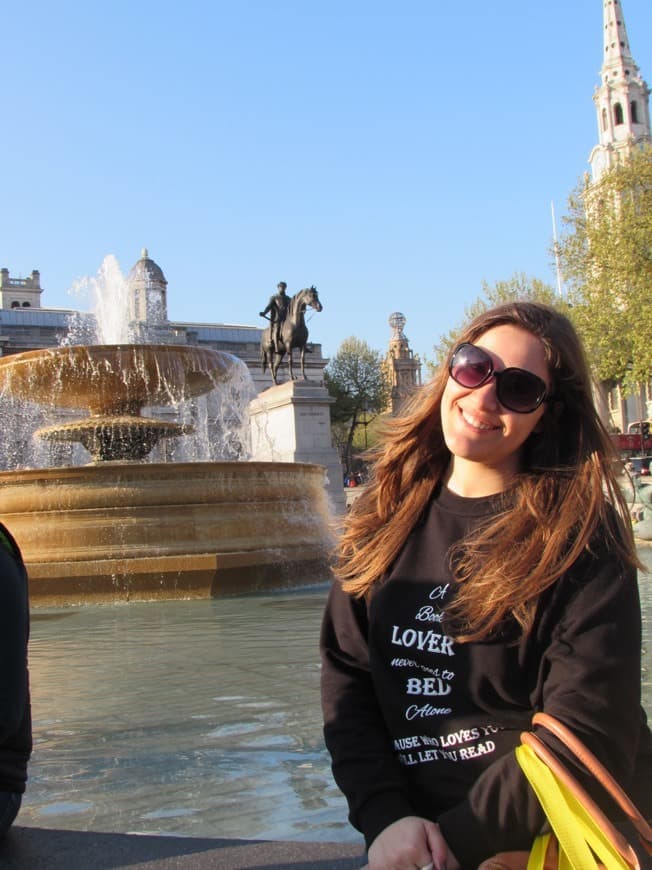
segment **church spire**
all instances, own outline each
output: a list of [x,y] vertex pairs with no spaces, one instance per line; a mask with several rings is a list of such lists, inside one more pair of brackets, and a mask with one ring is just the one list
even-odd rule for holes
[[604,34],[603,41],[603,62],[601,70],[601,83],[596,90],[594,96],[598,119],[599,144],[594,148],[589,158],[594,182],[639,144],[652,141],[650,126],[649,101],[650,90],[642,77],[631,53],[622,7],[620,0],[604,0],[603,7]]
[[604,45],[603,64],[601,76],[604,83],[617,80],[630,74],[629,71],[633,69],[638,73],[637,68],[631,55],[623,13],[619,0],[607,0],[604,4],[603,14],[604,22]]

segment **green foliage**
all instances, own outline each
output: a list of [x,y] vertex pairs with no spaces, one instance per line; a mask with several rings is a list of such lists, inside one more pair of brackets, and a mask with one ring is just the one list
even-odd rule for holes
[[572,306],[572,317],[583,339],[594,370],[599,380],[622,384],[627,392],[638,383],[649,381],[652,375],[652,149],[648,146],[634,152],[627,161],[606,173],[597,184],[583,183],[571,194],[567,216],[563,219],[567,229],[560,240],[559,255]]
[[337,353],[331,360],[324,373],[326,387],[335,401],[331,408],[331,416],[333,436],[340,449],[347,471],[351,470],[351,465],[354,442],[361,444],[361,438],[368,441],[372,422],[389,404],[390,388],[385,375],[382,355],[369,347],[368,343],[351,336],[343,341]]
[[382,427],[390,412],[375,415],[367,414],[362,414],[354,433],[352,443],[352,454],[360,454],[372,447],[377,443],[379,427]]
[[435,361],[428,361],[427,365],[432,375],[446,359],[455,344],[460,333],[467,324],[484,311],[501,304],[518,300],[535,301],[566,309],[565,304],[553,288],[536,278],[528,278],[524,273],[515,273],[509,280],[496,282],[493,286],[484,281],[482,287],[483,295],[465,309],[464,321],[456,328],[447,333],[434,348]]

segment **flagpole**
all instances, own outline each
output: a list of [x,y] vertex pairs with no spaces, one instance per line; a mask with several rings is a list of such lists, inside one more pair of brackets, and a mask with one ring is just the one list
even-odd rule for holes
[[563,297],[563,289],[560,266],[559,247],[557,237],[556,219],[555,216],[554,201],[551,201],[551,211],[553,234],[553,240],[556,270],[557,290],[558,296]]

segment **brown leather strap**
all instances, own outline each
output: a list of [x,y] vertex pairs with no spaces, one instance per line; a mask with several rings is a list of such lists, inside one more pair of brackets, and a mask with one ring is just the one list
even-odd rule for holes
[[[545,728],[557,737],[578,759],[595,778],[620,807],[634,826],[648,853],[652,855],[652,828],[615,779],[589,749],[560,721],[546,713],[536,713],[533,718],[533,724]],[[553,753],[546,750],[549,755],[559,764]],[[547,764],[549,760],[540,755]],[[581,788],[577,782],[577,788]]]
[[556,777],[568,790],[596,821],[603,832],[615,846],[620,854],[631,868],[641,868],[634,849],[624,836],[619,832],[591,797],[575,779],[552,751],[532,732],[523,732],[521,736],[521,742],[531,747],[539,758],[543,761]]

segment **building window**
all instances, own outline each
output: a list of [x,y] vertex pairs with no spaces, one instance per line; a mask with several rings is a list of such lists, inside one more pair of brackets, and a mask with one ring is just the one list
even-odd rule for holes
[[619,102],[614,105],[614,118],[616,127],[624,123],[624,119],[622,106]]
[[20,304],[18,301],[15,300],[11,302],[11,309],[20,308]]
[[28,301],[24,301],[22,304],[23,309],[24,308],[28,308],[32,306],[30,304]]
[[606,131],[607,129],[608,118],[606,109],[603,108],[602,113],[602,127],[603,131]]
[[637,104],[635,100],[630,103],[630,109],[631,119],[632,123],[638,123],[638,117]]

